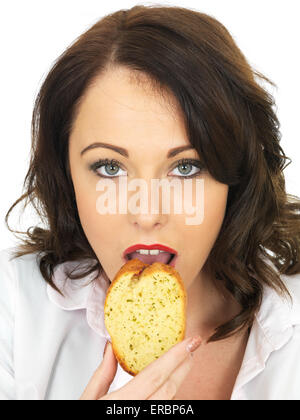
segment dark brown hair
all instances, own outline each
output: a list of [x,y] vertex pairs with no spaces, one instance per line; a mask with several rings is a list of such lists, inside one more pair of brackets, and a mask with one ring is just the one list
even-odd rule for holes
[[[71,278],[79,278],[96,270],[96,277],[103,269],[88,241],[80,224],[69,167],[68,154],[68,139],[83,95],[97,77],[115,66],[124,66],[137,75],[146,75],[155,90],[172,92],[182,110],[190,143],[195,147],[210,173],[216,180],[229,186],[226,212],[220,232],[206,263],[213,272],[213,278],[227,290],[242,307],[242,311],[234,318],[217,328],[210,341],[215,341],[233,334],[252,323],[254,314],[261,304],[263,285],[269,285],[282,294],[289,294],[279,274],[291,275],[300,272],[299,258],[300,240],[300,199],[286,193],[283,172],[287,158],[280,145],[280,126],[274,108],[274,97],[261,86],[260,81],[275,84],[251,67],[226,28],[213,17],[193,10],[180,7],[138,5],[128,10],[121,10],[105,16],[74,41],[56,61],[42,84],[35,103],[32,120],[32,145],[30,166],[24,181],[25,192],[8,210],[5,220],[10,231],[26,235],[14,257],[36,252],[39,257],[39,267],[44,278],[52,287],[56,288],[51,278],[55,266],[66,261],[85,259],[90,262],[80,274],[68,273]],[[12,231],[8,225],[8,217],[13,207],[23,200],[33,205],[45,227],[31,226],[26,232]]]

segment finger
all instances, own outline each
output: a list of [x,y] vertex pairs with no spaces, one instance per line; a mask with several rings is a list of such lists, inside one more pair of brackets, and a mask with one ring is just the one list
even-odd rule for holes
[[195,337],[190,337],[176,344],[156,360],[152,362],[148,365],[131,381],[118,390],[118,395],[122,400],[122,394],[134,396],[134,399],[146,399],[161,387],[162,385],[176,368],[190,355],[191,351],[187,349],[187,346],[193,342],[193,351],[200,346],[201,340],[200,336]]
[[185,378],[190,371],[193,365],[193,361],[192,357],[187,357],[171,374],[160,388],[149,397],[148,400],[170,400],[174,398],[181,384]]
[[80,400],[96,400],[107,393],[116,373],[118,364],[112,349],[111,343],[108,340],[102,362],[94,373],[87,386]]

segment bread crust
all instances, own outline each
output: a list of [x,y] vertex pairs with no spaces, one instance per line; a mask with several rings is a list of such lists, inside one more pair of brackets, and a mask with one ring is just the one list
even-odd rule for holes
[[[138,280],[143,271],[145,271],[145,275],[153,275],[157,271],[165,273],[172,276],[176,279],[179,286],[181,290],[183,298],[183,315],[184,319],[182,331],[178,342],[183,340],[185,338],[186,326],[186,320],[187,296],[185,289],[184,284],[177,270],[173,267],[164,263],[156,262],[149,264],[144,263],[138,259],[132,259],[122,266],[111,283],[107,291],[104,306],[104,310],[107,309],[107,303],[109,296],[115,285],[124,274],[128,275],[131,273]],[[114,341],[113,337],[111,337],[112,341],[112,345],[113,351],[119,363],[124,370],[132,376],[136,376],[139,372],[132,371],[130,367],[123,360]]]

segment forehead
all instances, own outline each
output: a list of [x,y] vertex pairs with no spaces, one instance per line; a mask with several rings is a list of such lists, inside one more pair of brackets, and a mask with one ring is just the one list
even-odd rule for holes
[[129,147],[131,144],[148,145],[160,143],[160,147],[170,148],[189,144],[184,124],[183,114],[174,96],[166,89],[154,89],[152,83],[146,75],[134,73],[126,69],[116,69],[97,77],[89,87],[82,98],[74,121],[70,140],[79,143],[83,147],[91,141],[108,141],[112,143]]

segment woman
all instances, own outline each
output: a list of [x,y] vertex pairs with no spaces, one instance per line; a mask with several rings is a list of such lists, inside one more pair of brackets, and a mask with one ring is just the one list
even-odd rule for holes
[[[180,7],[137,6],[107,15],[76,40],[58,59],[44,81],[35,104],[32,123],[32,156],[24,193],[9,209],[6,220],[14,206],[23,200],[32,203],[46,226],[29,228],[17,250],[3,250],[1,254],[1,297],[0,396],[7,399],[294,399],[300,398],[300,370],[297,353],[300,343],[300,273],[299,254],[300,240],[299,199],[286,193],[283,173],[286,158],[280,145],[279,122],[273,110],[274,100],[259,84],[255,77],[271,83],[267,78],[252,69],[224,26],[212,17]],[[176,268],[184,281],[187,292],[186,339],[177,344],[133,378],[119,367],[109,343],[102,361],[102,350],[109,339],[103,320],[103,307],[106,291],[115,274],[125,262],[124,251],[134,244],[162,244],[177,252]],[[190,180],[194,198],[198,180],[203,184],[203,220],[193,225],[186,224],[186,215],[162,212],[142,214],[134,212],[105,213],[99,203],[99,182],[108,179],[117,188],[122,180],[142,179],[149,188],[152,179],[176,179],[182,187],[186,179]],[[178,197],[171,199],[171,208]]]

